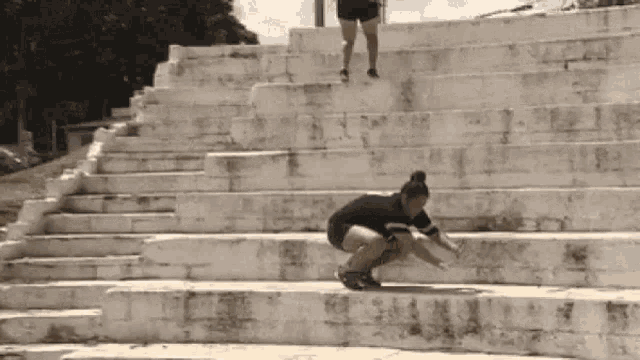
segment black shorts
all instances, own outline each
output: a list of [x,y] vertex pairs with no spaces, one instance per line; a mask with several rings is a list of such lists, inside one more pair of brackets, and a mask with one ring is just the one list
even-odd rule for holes
[[380,4],[377,2],[373,2],[369,0],[338,0],[337,2],[338,18],[346,20],[355,21],[358,19],[362,22],[370,20],[379,16],[380,10],[379,11]]
[[329,242],[337,249],[343,251],[347,251],[341,246],[345,236],[349,230],[352,225],[350,224],[339,223],[335,223],[329,222],[328,229],[327,233]]

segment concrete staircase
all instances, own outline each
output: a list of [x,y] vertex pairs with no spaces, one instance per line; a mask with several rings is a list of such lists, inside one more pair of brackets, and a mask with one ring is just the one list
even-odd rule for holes
[[[451,360],[572,358],[621,360],[640,359],[640,161],[640,6],[581,11],[566,15],[381,26],[380,80],[366,79],[367,57],[362,36],[357,41],[350,84],[340,84],[337,74],[341,64],[338,29],[301,29],[292,31],[289,46],[171,47],[169,60],[158,67],[154,86],[131,99],[136,118],[122,131],[96,137],[97,152],[83,164],[72,191],[61,191],[53,180],[49,200],[25,203],[24,215],[11,231],[30,229],[25,237],[13,236],[2,250],[4,284],[0,290],[0,355],[13,359],[138,359],[333,358],[352,355],[365,359],[409,359],[420,356]],[[374,274],[390,286],[381,291],[350,292],[332,278],[332,271],[349,256],[330,247],[324,233],[329,215],[353,198],[369,191],[397,191],[413,170],[424,170],[433,193],[426,210],[464,251],[445,273],[412,258],[377,269]],[[37,207],[44,217],[27,215]]]

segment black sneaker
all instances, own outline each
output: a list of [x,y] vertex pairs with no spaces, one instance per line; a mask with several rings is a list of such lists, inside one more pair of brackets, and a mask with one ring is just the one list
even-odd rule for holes
[[381,283],[377,281],[373,278],[372,273],[370,270],[362,275],[361,282],[367,286],[369,287],[373,287],[377,288],[381,287]]
[[343,68],[340,72],[341,81],[344,82],[348,82],[349,80],[349,74],[348,70],[344,69]]
[[360,272],[344,271],[342,267],[338,267],[340,268],[334,272],[334,276],[343,283],[343,285],[349,289],[354,290],[360,290],[365,289],[366,285],[362,283],[362,278],[363,274]]
[[367,75],[372,78],[379,78],[379,74],[378,76],[376,69],[370,69],[367,71]]

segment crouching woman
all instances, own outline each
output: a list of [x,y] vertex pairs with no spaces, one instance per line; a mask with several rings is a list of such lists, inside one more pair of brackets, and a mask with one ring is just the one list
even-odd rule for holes
[[400,192],[388,196],[382,195],[364,195],[350,202],[331,216],[328,223],[328,240],[335,248],[353,254],[345,265],[340,265],[335,275],[348,289],[359,290],[369,287],[378,287],[382,285],[372,277],[372,270],[377,267],[403,258],[412,253],[422,260],[444,270],[448,269],[446,265],[435,257],[424,247],[419,239],[414,239],[409,226],[414,226],[425,236],[456,254],[460,254],[460,248],[448,240],[432,222],[424,210],[429,197],[429,190],[425,182],[426,174],[420,170],[411,175],[410,181],[404,184]]

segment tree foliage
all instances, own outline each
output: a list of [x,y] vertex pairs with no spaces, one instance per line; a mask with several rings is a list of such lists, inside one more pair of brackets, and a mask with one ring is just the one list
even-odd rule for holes
[[[32,112],[26,128],[38,137],[42,129],[48,129],[46,109],[59,108],[63,118],[72,123],[100,119],[105,103],[108,108],[128,106],[133,91],[151,85],[157,63],[166,61],[170,44],[190,46],[205,46],[227,44],[258,44],[257,35],[244,27],[232,14],[232,2],[228,0],[103,0],[96,1],[76,0],[6,0],[0,8],[0,127],[2,134],[14,134],[12,127],[16,123],[18,94],[16,88],[20,80],[27,81],[34,96],[28,96],[27,107]],[[42,135],[46,140],[51,138],[51,133]]]

